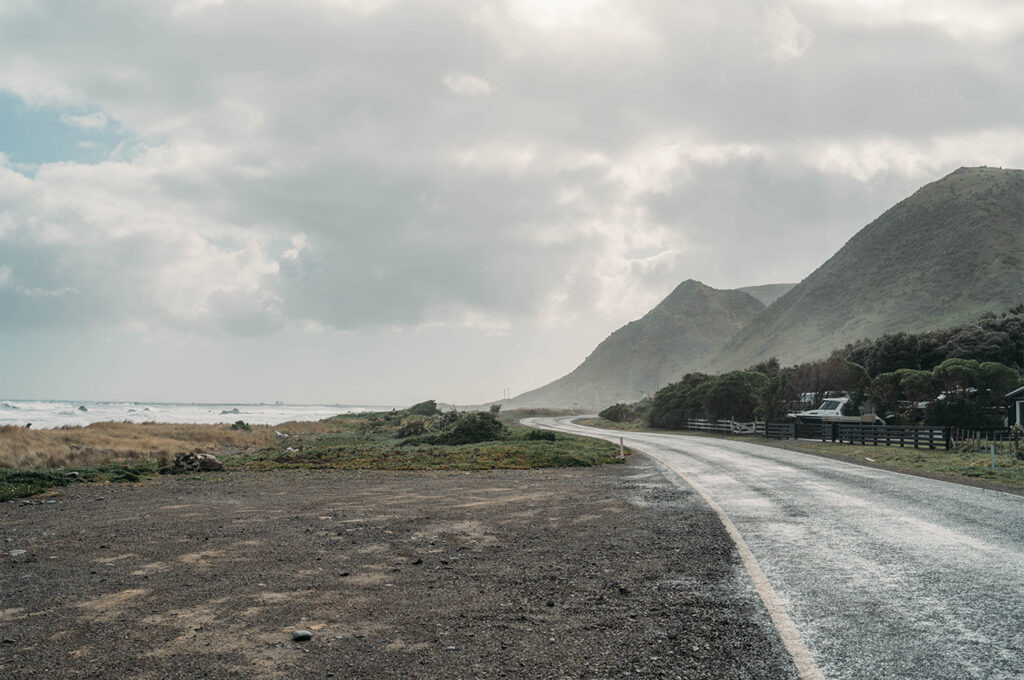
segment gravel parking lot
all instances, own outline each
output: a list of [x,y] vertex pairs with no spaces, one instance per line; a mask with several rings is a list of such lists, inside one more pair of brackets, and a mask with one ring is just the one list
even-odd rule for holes
[[[160,478],[133,485],[74,485],[55,495],[0,504],[0,678],[789,678],[797,675],[719,522],[697,496],[669,484],[648,460],[634,455],[626,465],[586,468],[471,472],[372,472],[218,473]],[[313,633],[307,642],[292,641],[297,629]]]

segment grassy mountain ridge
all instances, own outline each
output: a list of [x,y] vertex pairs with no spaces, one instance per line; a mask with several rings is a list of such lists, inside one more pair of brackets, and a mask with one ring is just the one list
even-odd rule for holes
[[759,300],[766,306],[770,305],[776,300],[797,285],[796,283],[783,283],[779,284],[769,284],[754,286],[742,287],[735,289],[744,292]]
[[576,403],[583,407],[602,407],[620,401],[636,401],[646,393],[653,393],[658,386],[674,380],[706,360],[712,352],[764,309],[764,305],[752,296],[737,290],[716,290],[692,279],[682,283],[669,295],[643,317],[620,328],[599,344],[580,366],[567,375],[544,386],[518,396],[510,402],[510,407],[547,406],[566,406]]
[[785,366],[827,356],[832,350],[859,339],[901,331],[914,332],[940,328],[968,321],[985,312],[1006,310],[1024,298],[1024,171],[983,168],[963,168],[920,189],[867,225],[813,273],[773,303],[723,347],[707,367],[714,372],[742,368],[774,355]]

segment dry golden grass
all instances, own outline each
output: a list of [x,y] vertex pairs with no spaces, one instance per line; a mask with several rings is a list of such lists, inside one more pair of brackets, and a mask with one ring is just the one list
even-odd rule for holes
[[214,453],[264,448],[275,441],[274,430],[292,435],[322,434],[333,430],[331,425],[321,422],[300,422],[290,421],[273,426],[252,425],[250,430],[233,430],[229,424],[186,424],[110,422],[95,423],[84,427],[67,427],[48,430],[37,430],[14,426],[0,426],[0,467],[28,469],[98,465],[115,461],[134,461],[154,458],[165,464],[177,453],[198,450]]

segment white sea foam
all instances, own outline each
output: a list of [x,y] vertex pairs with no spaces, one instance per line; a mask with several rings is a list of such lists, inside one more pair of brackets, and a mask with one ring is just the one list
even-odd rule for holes
[[52,428],[64,426],[83,426],[96,422],[110,421],[185,423],[232,423],[240,419],[251,424],[276,424],[288,421],[314,421],[345,413],[356,413],[378,410],[391,410],[391,406],[259,404],[194,404],[142,402],[44,401],[3,400],[0,404],[0,425],[15,425],[24,426],[30,423],[33,428]]

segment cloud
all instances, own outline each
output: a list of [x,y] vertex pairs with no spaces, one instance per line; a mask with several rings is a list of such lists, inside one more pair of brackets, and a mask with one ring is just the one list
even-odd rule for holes
[[814,39],[814,33],[810,28],[799,22],[788,4],[781,4],[768,11],[766,21],[766,33],[770,44],[771,56],[776,63],[782,63],[802,57],[811,45]]
[[60,120],[67,125],[87,130],[102,130],[107,126],[108,122],[107,116],[101,112],[95,112],[95,113],[79,115],[62,114]]
[[[67,13],[56,3],[5,14],[5,89],[31,107],[57,107],[67,125],[92,131],[118,126],[130,140],[100,162],[0,166],[3,328],[78,328],[106,324],[215,337],[380,332],[387,329],[471,332],[514,339],[519,328],[568,328],[570,320],[592,336],[639,315],[686,277],[724,286],[800,279],[866,221],[926,181],[964,164],[1021,166],[1024,158],[1018,66],[1022,57],[1014,6],[985,1],[974,17],[961,17],[953,3],[855,3],[795,0],[765,9],[759,2],[529,2],[513,0],[484,3],[297,0],[289,3],[119,3]],[[797,254],[790,265],[763,256],[770,249]],[[962,35],[994,38],[975,44]]]
[[933,28],[959,40],[985,40],[1006,41],[1024,33],[1024,6],[1012,0],[973,0],[969,3],[958,0],[802,0],[805,5],[824,9],[837,21],[872,28],[898,29],[906,27],[921,26]]
[[808,145],[802,152],[804,162],[824,172],[847,175],[861,181],[867,181],[884,174],[895,173],[914,178],[929,179],[948,169],[963,166],[988,165],[1003,167],[1019,165],[1024,154],[1024,139],[1018,130],[996,129],[960,134],[938,136],[918,141],[895,138],[871,138],[858,140],[822,142]]
[[491,90],[489,83],[481,77],[472,74],[459,72],[449,71],[442,80],[446,87],[455,94],[465,96],[476,96],[489,94]]

